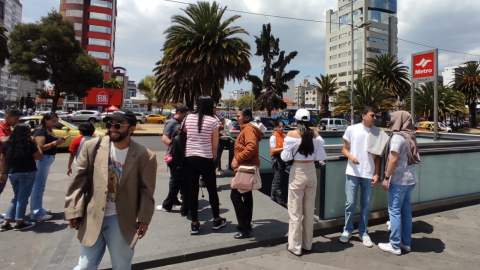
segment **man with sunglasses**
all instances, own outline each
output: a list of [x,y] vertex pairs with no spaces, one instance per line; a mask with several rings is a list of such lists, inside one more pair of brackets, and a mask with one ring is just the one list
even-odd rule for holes
[[136,241],[145,236],[154,211],[154,194],[156,179],[157,163],[155,153],[130,139],[136,127],[136,115],[130,110],[120,110],[104,118],[107,129],[107,137],[87,141],[81,149],[66,197],[65,208],[65,216],[71,228],[78,229],[78,238],[82,244],[80,257],[77,269],[97,269],[107,246],[109,250],[113,269],[130,269]]
[[342,152],[348,159],[346,173],[345,194],[346,192],[345,224],[342,235],[339,240],[344,243],[348,242],[354,229],[353,223],[356,207],[358,189],[361,188],[361,209],[358,227],[359,238],[366,247],[373,247],[373,243],[368,235],[368,224],[370,208],[370,204],[373,194],[373,188],[378,181],[381,161],[380,157],[367,152],[367,143],[371,128],[374,124],[376,119],[376,110],[368,106],[361,109],[362,122],[348,127],[343,137],[344,140]]

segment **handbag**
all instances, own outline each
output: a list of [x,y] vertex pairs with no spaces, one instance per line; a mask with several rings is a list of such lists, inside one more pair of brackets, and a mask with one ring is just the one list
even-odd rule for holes
[[237,189],[241,193],[243,193],[254,190],[258,190],[262,188],[262,184],[258,166],[252,166],[240,165],[234,177],[231,182],[231,189]]

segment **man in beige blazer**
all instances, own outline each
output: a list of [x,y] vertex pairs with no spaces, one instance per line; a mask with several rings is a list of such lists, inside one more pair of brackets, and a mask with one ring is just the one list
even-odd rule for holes
[[89,140],[82,148],[73,174],[71,183],[66,196],[65,207],[65,216],[71,228],[78,229],[78,238],[82,244],[80,257],[78,265],[75,269],[97,269],[105,252],[105,246],[109,249],[113,269],[131,269],[131,265],[136,241],[146,235],[154,210],[154,194],[156,179],[157,163],[155,154],[148,149],[131,140],[131,135],[136,127],[136,118],[133,112],[128,110],[120,110],[104,118],[108,132],[107,137]]

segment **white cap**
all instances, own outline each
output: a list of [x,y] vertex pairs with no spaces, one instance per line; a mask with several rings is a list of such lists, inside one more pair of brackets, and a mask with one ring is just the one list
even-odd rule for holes
[[260,117],[256,117],[255,116],[254,121],[261,121]]
[[299,109],[296,111],[295,118],[296,120],[303,121],[310,121],[310,113],[305,109]]

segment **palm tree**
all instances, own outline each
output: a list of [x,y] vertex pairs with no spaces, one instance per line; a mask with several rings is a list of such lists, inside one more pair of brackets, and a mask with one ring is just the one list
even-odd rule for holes
[[245,30],[237,26],[229,26],[241,16],[236,15],[221,21],[227,7],[221,8],[217,3],[197,2],[197,4],[191,4],[184,10],[187,16],[177,15],[172,17],[172,26],[165,31],[166,39],[163,47],[164,57],[157,65],[164,65],[172,80],[182,84],[189,81],[194,81],[200,84],[202,94],[215,96],[219,97],[218,93],[213,93],[214,90],[219,91],[224,85],[226,80],[242,81],[251,68],[249,60],[250,54],[250,45],[235,35],[248,34]]
[[329,75],[328,74],[324,76],[325,75],[320,74],[320,79],[319,77],[315,77],[316,81],[317,81],[318,85],[315,86],[317,92],[321,94],[321,104],[320,113],[321,117],[329,117],[330,115],[329,106],[330,100],[330,96],[334,95],[339,88],[338,84],[335,78]]
[[[463,94],[453,90],[440,84],[438,87],[438,108],[440,121],[445,120],[447,114],[461,114],[465,112],[464,102],[465,98]],[[433,122],[434,100],[434,82],[430,82],[425,84],[420,85],[420,87],[415,89],[415,102],[414,106],[415,110],[415,115],[422,116]],[[411,109],[410,96],[407,96],[405,100],[405,109],[410,112]]]
[[404,66],[402,62],[398,61],[395,55],[381,54],[370,60],[366,64],[367,67],[364,72],[364,76],[370,78],[375,82],[379,84],[380,88],[391,93],[392,95],[397,96],[402,100],[404,99],[406,95],[410,92],[410,78],[408,68]]
[[171,75],[165,67],[161,65],[159,65],[154,69],[155,73],[156,79],[154,87],[155,91],[155,96],[157,97],[157,101],[163,103],[174,102],[172,103],[184,102],[188,108],[193,109],[194,103],[197,98],[201,95],[201,89],[199,84],[197,82],[196,84],[191,81],[186,80],[182,81],[177,81],[173,80]]
[[[354,113],[359,113],[362,108],[368,106],[374,107],[380,112],[387,112],[394,109],[396,102],[395,98],[392,97],[391,94],[382,89],[378,84],[371,79],[362,77],[355,81],[354,102]],[[335,114],[343,113],[347,115],[350,111],[350,90],[342,90],[334,95],[335,100],[334,103],[335,108],[333,112]]]
[[148,104],[148,111],[152,111],[152,104],[155,97],[154,89],[156,78],[155,76],[151,75],[147,75],[146,77],[139,82],[138,86],[137,86],[139,91],[147,98]]
[[0,66],[4,66],[5,64],[6,59],[8,59],[9,55],[8,42],[8,38],[6,34],[7,30],[4,26],[5,25],[0,24]]
[[455,73],[455,79],[451,87],[456,91],[463,93],[465,97],[465,103],[468,104],[470,116],[470,124],[472,128],[477,126],[476,115],[476,111],[477,101],[480,97],[480,66],[479,62],[472,62],[474,61],[465,63]]

